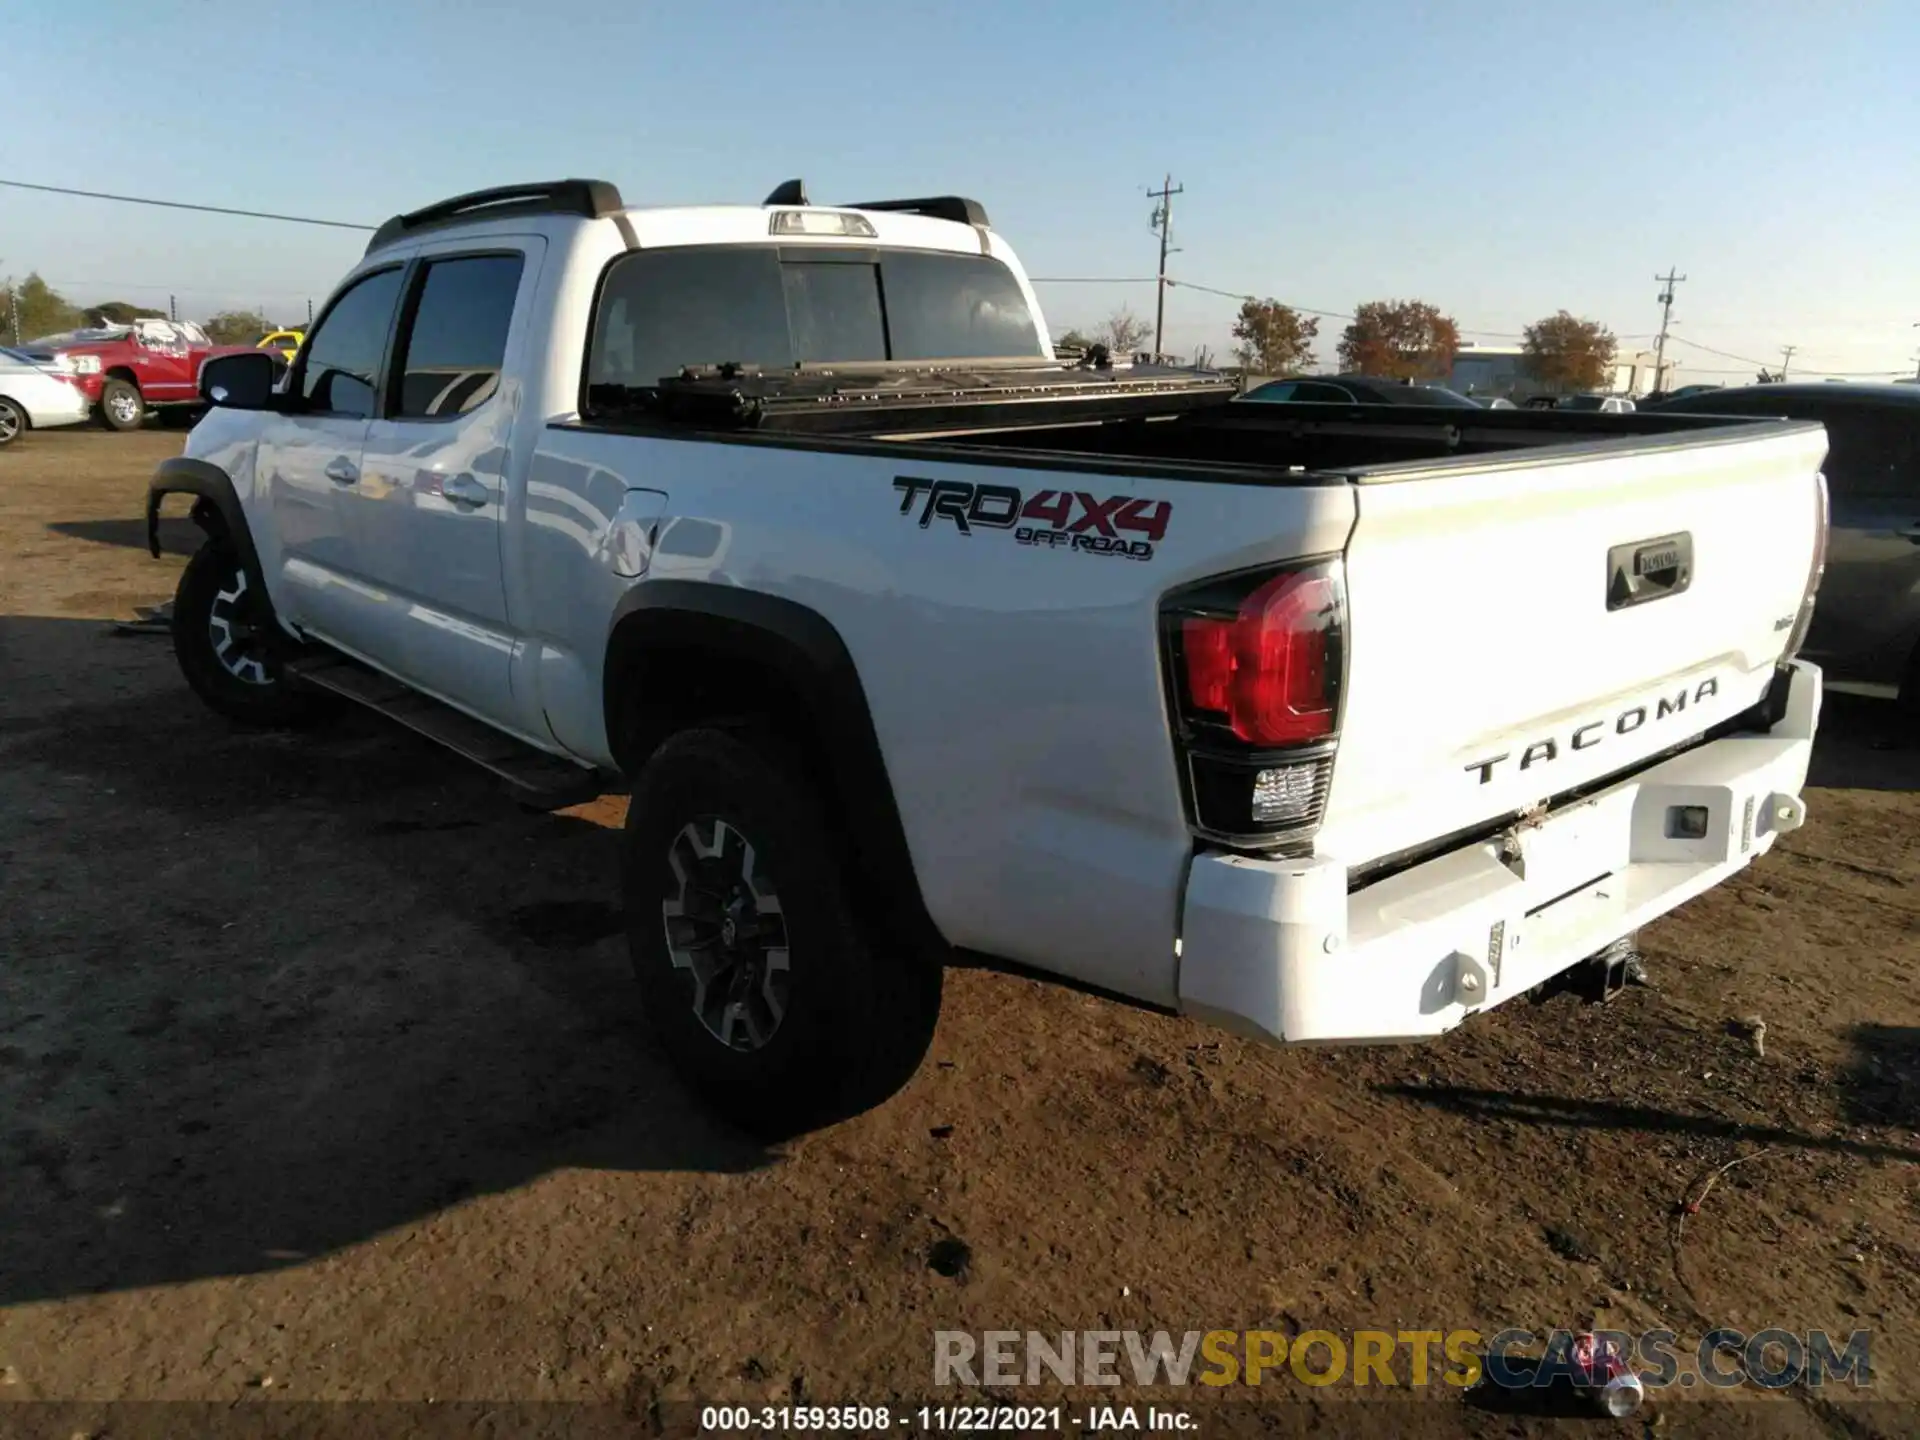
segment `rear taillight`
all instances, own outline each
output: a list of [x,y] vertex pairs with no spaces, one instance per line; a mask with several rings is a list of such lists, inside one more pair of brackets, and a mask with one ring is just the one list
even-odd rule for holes
[[1205,838],[1261,848],[1304,848],[1317,828],[1330,781],[1344,662],[1344,577],[1338,559],[1227,576],[1176,592],[1162,603],[1162,634],[1181,759],[1194,829]]
[[1828,483],[1823,473],[1817,473],[1815,489],[1816,529],[1812,558],[1801,604],[1782,656],[1783,660],[1795,658],[1805,643],[1814,613],[1818,588],[1824,574],[1830,526],[1830,507]]

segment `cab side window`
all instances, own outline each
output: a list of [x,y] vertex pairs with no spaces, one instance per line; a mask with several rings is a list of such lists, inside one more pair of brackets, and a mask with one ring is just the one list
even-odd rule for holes
[[372,418],[376,409],[376,389],[379,366],[400,294],[402,271],[397,267],[379,271],[362,278],[340,296],[308,338],[299,388],[313,412],[356,418]]

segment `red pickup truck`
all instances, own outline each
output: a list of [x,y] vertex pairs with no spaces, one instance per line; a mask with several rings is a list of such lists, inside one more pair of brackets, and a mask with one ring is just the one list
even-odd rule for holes
[[131,323],[46,336],[18,348],[30,357],[70,375],[83,391],[97,416],[110,428],[123,431],[139,428],[150,410],[198,408],[198,376],[201,365],[212,356],[245,351],[251,347],[215,345],[196,324],[144,318]]

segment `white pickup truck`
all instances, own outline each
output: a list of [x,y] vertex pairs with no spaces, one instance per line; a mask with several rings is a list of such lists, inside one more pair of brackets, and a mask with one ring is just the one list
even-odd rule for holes
[[759,206],[630,209],[606,182],[568,181],[466,195],[389,221],[321,313],[289,371],[266,352],[210,360],[200,382],[211,410],[153,480],[148,511],[184,492],[208,538],[179,582],[174,641],[187,681],[213,708],[243,723],[298,723],[345,694],[463,751],[548,805],[626,786],[624,914],[649,1017],[697,1093],[754,1128],[799,1126],[874,1101],[921,1059],[950,959],[1017,967],[1276,1043],[1411,1041],[1573,973],[1637,927],[1726,879],[1799,824],[1821,675],[1796,658],[1822,570],[1826,511],[1820,426],[1680,417],[1235,402],[1233,385],[1189,372],[1057,362],[1029,282],[978,204],[956,197],[819,207],[792,181]]

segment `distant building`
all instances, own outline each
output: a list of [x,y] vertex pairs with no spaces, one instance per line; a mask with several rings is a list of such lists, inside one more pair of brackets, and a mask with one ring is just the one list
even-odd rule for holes
[[[1553,394],[1564,388],[1536,381],[1525,373],[1524,352],[1520,347],[1483,346],[1463,343],[1444,385],[1460,394],[1475,396],[1499,396],[1522,403],[1531,396]],[[1605,393],[1634,397],[1655,388],[1653,358],[1649,351],[1620,357],[1608,382],[1599,387]]]

